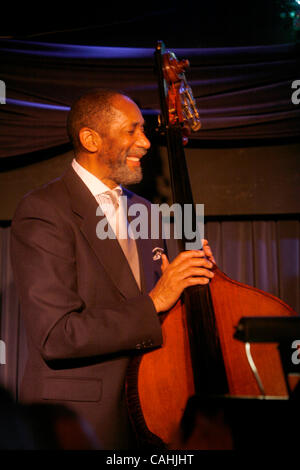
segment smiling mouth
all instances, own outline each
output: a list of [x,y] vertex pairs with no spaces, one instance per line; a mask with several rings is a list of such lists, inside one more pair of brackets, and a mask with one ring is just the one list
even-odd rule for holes
[[126,161],[129,167],[130,166],[140,166],[140,158],[132,156],[127,156]]

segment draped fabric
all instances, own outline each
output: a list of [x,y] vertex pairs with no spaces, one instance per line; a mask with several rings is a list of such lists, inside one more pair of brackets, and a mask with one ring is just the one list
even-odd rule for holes
[[[25,162],[28,153],[65,144],[68,140],[65,129],[66,116],[70,105],[77,96],[89,88],[107,86],[127,92],[138,102],[144,113],[159,113],[159,102],[156,76],[154,72],[154,50],[146,48],[104,47],[44,43],[1,39],[0,44],[0,60],[1,66],[0,79],[6,84],[6,104],[0,105],[0,157],[24,156],[25,161],[20,157],[20,164]],[[178,58],[187,58],[192,67],[187,73],[188,81],[192,88],[201,115],[202,129],[193,135],[193,139],[208,140],[271,139],[300,137],[300,107],[292,103],[293,83],[299,79],[300,62],[299,45],[295,44],[224,48],[174,49]]]
[[[6,104],[0,104],[0,152],[1,162],[13,161],[14,166],[25,166],[34,151],[34,161],[39,161],[44,150],[65,145],[68,141],[65,126],[68,109],[75,98],[89,88],[107,86],[127,92],[137,101],[145,115],[159,113],[159,102],[156,76],[154,72],[154,49],[98,47],[18,41],[1,39],[0,44],[0,79],[6,84]],[[174,50],[178,58],[188,58],[192,67],[187,73],[188,82],[191,86],[200,112],[202,125],[201,130],[193,135],[194,141],[228,141],[230,145],[243,139],[252,140],[272,139],[274,146],[279,139],[300,138],[300,106],[292,103],[292,82],[299,80],[300,62],[299,46],[292,44],[274,46],[194,49],[180,49]],[[300,303],[298,286],[300,266],[299,220],[263,220],[206,222],[205,227],[205,237],[209,240],[220,268],[229,276],[241,282],[255,286],[279,297],[299,312]],[[17,396],[18,386],[23,371],[26,358],[26,341],[9,258],[9,226],[0,229],[0,292],[1,296],[0,329],[0,339],[6,343],[6,364],[0,364],[0,381]]]
[[[300,301],[298,283],[300,272],[300,222],[296,220],[264,221],[243,221],[209,222],[205,223],[205,235],[210,241],[218,266],[232,279],[257,287],[278,297],[286,302],[298,312],[300,311]],[[9,258],[10,227],[0,228],[0,296],[2,300],[0,314],[0,339],[6,343],[6,364],[0,365],[0,382],[16,396],[24,368],[27,355],[25,331],[20,311]],[[168,242],[170,260],[176,255],[176,247]]]

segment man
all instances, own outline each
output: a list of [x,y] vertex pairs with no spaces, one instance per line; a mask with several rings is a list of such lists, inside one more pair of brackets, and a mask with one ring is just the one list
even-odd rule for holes
[[[140,161],[151,145],[144,133],[144,120],[138,106],[128,97],[110,90],[98,90],[86,94],[75,103],[68,116],[68,131],[74,147],[75,158],[63,176],[23,198],[16,212],[12,225],[12,263],[28,337],[28,360],[21,388],[21,399],[25,401],[43,401],[63,403],[74,409],[92,425],[105,449],[120,449],[134,446],[125,398],[124,385],[130,356],[161,345],[162,341],[159,313],[170,309],[187,286],[207,283],[213,275],[210,270],[212,264],[202,251],[183,252],[169,265],[166,255],[162,254],[162,265],[153,259],[153,247],[165,248],[163,240],[128,240],[129,248],[122,239],[100,237],[96,227],[108,208],[107,219],[115,228],[116,216],[121,209],[115,202],[121,194],[127,196],[128,207],[135,203],[142,203],[150,210],[150,203],[119,186],[139,182],[142,177]],[[110,204],[104,205],[108,190],[120,191],[116,198],[110,194]],[[212,259],[209,247],[205,245],[206,255]],[[103,209],[99,217],[98,205]]]

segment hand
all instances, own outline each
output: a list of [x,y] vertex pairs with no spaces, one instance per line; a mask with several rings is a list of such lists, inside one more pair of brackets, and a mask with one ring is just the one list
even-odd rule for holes
[[172,263],[169,263],[166,255],[162,254],[162,276],[149,294],[158,313],[164,311],[169,310],[177,301],[185,288],[194,285],[205,285],[213,278],[214,274],[210,271],[215,261],[209,246],[207,240],[203,240],[203,250],[194,250],[182,252],[176,257]]

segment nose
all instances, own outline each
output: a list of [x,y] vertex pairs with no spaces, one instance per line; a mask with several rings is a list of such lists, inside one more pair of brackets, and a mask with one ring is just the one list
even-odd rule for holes
[[142,130],[139,135],[138,141],[137,144],[140,147],[146,150],[148,150],[150,148],[151,144],[149,140],[146,136],[144,132]]

